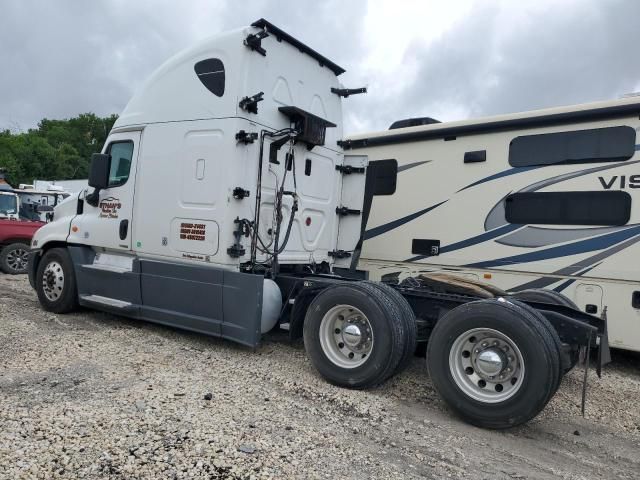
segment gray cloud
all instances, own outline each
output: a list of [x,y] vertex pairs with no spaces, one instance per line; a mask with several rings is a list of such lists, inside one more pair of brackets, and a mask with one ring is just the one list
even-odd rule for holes
[[[364,56],[372,40],[364,35],[368,3],[332,0],[312,5],[306,2],[251,0],[244,2],[194,0],[188,2],[137,0],[36,2],[27,0],[2,2],[0,9],[0,128],[30,128],[42,117],[61,118],[92,110],[101,115],[120,112],[136,88],[168,57],[208,34],[245,25],[263,16],[347,69],[341,80],[347,87],[369,85],[369,95],[349,98],[345,103],[346,129],[385,129],[395,119],[425,115],[447,119],[492,114],[616,97],[640,87],[640,65],[633,56],[640,37],[640,3],[633,0],[560,2],[547,10],[533,9],[527,14],[513,3],[478,2],[471,13],[449,27],[441,36],[427,44],[416,41],[404,51],[405,63],[413,67],[390,72],[382,65],[372,74]],[[390,24],[375,34],[391,37],[405,26]]]
[[[37,2],[28,0],[19,2],[3,2],[0,18],[0,56],[3,60],[3,73],[0,77],[0,127],[17,125],[22,128],[32,127],[41,117],[62,118],[88,111],[103,115],[120,112],[134,91],[161,62],[207,33],[196,30],[202,20],[191,2],[128,2],[124,0],[114,0],[110,2],[62,0],[54,2]],[[206,11],[212,33],[223,29],[219,19],[224,8],[210,1]]]
[[640,63],[635,60],[640,34],[638,19],[640,15],[640,2],[619,0],[603,2],[574,2],[568,6],[558,2],[553,6],[533,12],[510,25],[510,15],[496,5],[480,4],[466,17],[435,42],[426,47],[414,43],[406,52],[406,62],[417,62],[420,66],[415,79],[393,98],[382,98],[379,104],[383,108],[369,109],[377,114],[374,120],[377,127],[383,127],[399,117],[432,116],[449,120],[456,119],[461,114],[472,117],[616,98],[640,88]]
[[42,117],[60,118],[91,110],[101,115],[120,112],[136,88],[167,58],[199,39],[217,32],[246,25],[261,17],[265,17],[308,43],[326,55],[348,61],[358,54],[358,18],[366,5],[361,2],[347,2],[347,6],[336,0],[324,2],[311,15],[307,4],[300,2],[275,1],[215,2],[201,0],[186,2],[140,0],[133,2],[123,0],[95,1],[59,0],[55,2],[24,1],[2,2],[0,9],[0,58],[3,64],[0,79],[0,128],[30,128]]

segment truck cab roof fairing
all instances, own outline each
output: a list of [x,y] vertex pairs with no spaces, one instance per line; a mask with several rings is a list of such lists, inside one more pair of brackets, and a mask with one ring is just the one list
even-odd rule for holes
[[[263,102],[259,115],[249,114],[238,107],[238,99],[264,91],[266,100],[270,96],[279,106],[292,105],[306,110],[335,123],[341,123],[341,108],[332,99],[331,87],[341,87],[336,76],[344,70],[313,50],[268,22],[261,20],[254,25],[206,38],[198,44],[175,55],[158,68],[133,96],[116,122],[115,128],[168,122],[241,117],[272,127],[274,118],[263,118],[263,112],[273,109]],[[300,98],[294,93],[283,96],[292,98],[276,99],[279,86],[274,84],[278,77],[323,87],[313,92],[308,90],[307,98]],[[247,37],[263,32],[271,33],[260,40],[267,55],[263,56],[245,44]],[[255,76],[255,72],[262,72],[278,62],[274,59],[286,56],[291,60],[283,71],[271,70],[268,78]],[[314,96],[324,104],[316,108],[312,105]],[[343,133],[335,131],[336,140],[330,139],[333,144]]]
[[[242,71],[241,64],[244,60],[246,47],[241,44],[245,34],[246,28],[209,37],[192,47],[179,52],[157,68],[135,93],[116,122],[114,128],[165,122],[228,117],[236,115],[236,105],[235,98],[238,93],[238,72]],[[225,85],[222,97],[215,94],[221,92],[220,88],[212,90],[198,74],[207,72],[198,70],[203,66],[208,67],[207,60],[217,59],[224,67]]]
[[346,71],[346,70],[336,64],[301,42],[277,27],[263,18],[261,18],[250,25],[254,27],[261,28],[274,35],[279,41],[284,40],[300,50],[318,61],[321,66],[325,66],[331,70],[337,77]]

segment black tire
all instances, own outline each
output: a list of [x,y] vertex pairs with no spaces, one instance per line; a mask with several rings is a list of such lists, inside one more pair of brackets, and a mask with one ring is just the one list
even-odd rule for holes
[[428,345],[428,341],[421,341],[417,343],[416,348],[414,354],[416,356],[422,358],[426,357],[427,349]]
[[30,248],[29,245],[22,243],[15,243],[4,246],[0,251],[0,269],[3,273],[14,275],[27,273],[28,257]]
[[528,289],[513,293],[509,296],[517,300],[537,302],[554,304],[555,305],[563,305],[574,309],[579,310],[578,306],[566,296],[553,290],[549,290],[540,288]]
[[[427,364],[434,386],[451,409],[467,422],[484,428],[499,429],[509,428],[526,422],[534,417],[544,408],[556,389],[560,378],[560,358],[555,341],[534,310],[516,302],[510,302],[503,299],[486,299],[465,304],[451,310],[437,322],[429,340],[427,354]],[[513,385],[518,385],[506,399],[493,402],[478,400],[464,391],[454,379],[452,372],[456,367],[450,365],[450,354],[455,342],[474,329],[492,329],[509,338],[520,352],[524,366],[524,374]]]
[[[78,306],[78,298],[76,281],[74,268],[69,254],[67,250],[63,248],[54,248],[47,251],[44,254],[38,265],[36,276],[35,286],[39,301],[45,310],[56,313],[67,313],[75,310]],[[58,283],[62,277],[62,284]]]
[[[538,326],[546,331],[551,339],[557,353],[557,365],[554,369],[558,374],[553,383],[548,400],[550,400],[557,391],[560,385],[565,372],[565,367],[562,361],[562,343],[555,329],[546,318],[539,312],[533,308],[521,302],[510,299],[509,302],[519,307],[528,311],[533,317],[537,319]],[[553,355],[552,361],[555,363],[556,355]]]
[[[362,282],[343,283],[328,287],[315,297],[308,308],[304,323],[303,334],[305,348],[313,365],[326,380],[337,386],[360,389],[372,387],[382,383],[394,373],[404,353],[404,342],[406,337],[401,308],[387,292]],[[340,305],[350,306],[360,310],[367,320],[373,334],[373,340],[371,350],[362,364],[353,368],[345,368],[334,362],[324,350],[321,343],[321,330],[323,318]]]
[[[529,289],[513,293],[511,298],[521,301],[528,301],[546,303],[557,305],[565,306],[576,310],[580,310],[576,304],[566,296],[553,290],[549,290],[541,289]],[[560,343],[559,349],[567,351],[567,356],[564,365],[564,372],[565,374],[572,370],[579,361],[580,353],[580,349],[578,345],[561,344],[559,337],[558,340]],[[554,334],[556,329],[552,329]]]
[[404,349],[402,357],[393,375],[400,373],[408,366],[412,359],[416,350],[417,338],[417,327],[415,315],[409,303],[403,295],[391,286],[380,282],[363,282],[386,293],[393,298],[400,308],[402,312],[402,319],[404,323],[405,329]]

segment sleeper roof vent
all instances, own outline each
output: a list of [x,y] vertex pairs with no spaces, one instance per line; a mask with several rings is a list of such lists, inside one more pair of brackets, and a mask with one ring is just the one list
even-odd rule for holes
[[337,125],[311,113],[294,106],[284,106],[277,109],[287,116],[295,125],[295,129],[300,132],[296,139],[306,143],[310,149],[316,146],[325,144],[325,135],[327,127],[335,127]]
[[442,123],[438,120],[434,119],[430,117],[418,117],[414,118],[404,119],[393,122],[389,128],[389,130],[410,127],[433,124]]

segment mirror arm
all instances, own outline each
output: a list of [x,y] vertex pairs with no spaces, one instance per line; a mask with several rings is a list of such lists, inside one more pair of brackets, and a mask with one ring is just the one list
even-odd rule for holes
[[99,203],[99,194],[100,190],[99,188],[95,188],[93,192],[85,196],[85,201],[90,205],[94,207],[97,207]]

